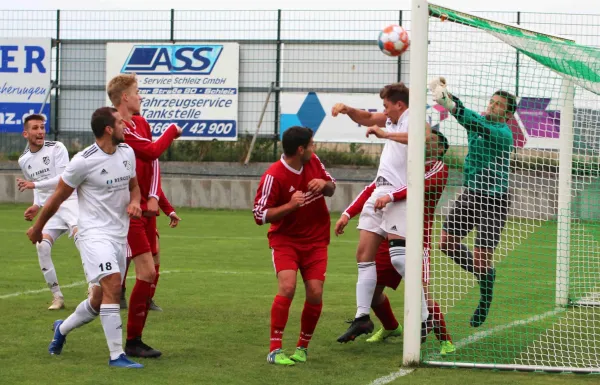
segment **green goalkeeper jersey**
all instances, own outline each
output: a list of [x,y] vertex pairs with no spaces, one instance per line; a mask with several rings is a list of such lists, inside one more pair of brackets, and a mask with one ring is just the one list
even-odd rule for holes
[[483,116],[465,107],[459,99],[451,97],[456,104],[456,111],[453,115],[462,126],[468,131],[468,153],[465,159],[463,174],[463,183],[466,187],[488,195],[505,194],[508,189],[509,179],[510,155],[513,149],[513,138],[512,131],[506,123],[500,123],[489,121]]

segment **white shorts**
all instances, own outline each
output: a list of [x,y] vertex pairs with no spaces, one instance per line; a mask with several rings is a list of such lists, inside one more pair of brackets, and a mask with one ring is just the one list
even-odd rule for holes
[[50,235],[55,242],[63,233],[68,232],[69,237],[73,237],[73,232],[77,224],[79,211],[78,208],[78,201],[75,199],[69,199],[61,204],[57,212],[51,217],[43,228],[42,233]]
[[374,206],[377,199],[395,190],[393,186],[384,185],[376,188],[363,207],[362,211],[359,218],[358,229],[372,232],[378,234],[383,237],[387,237],[387,234],[394,234],[401,237],[406,237],[406,200],[390,203],[382,210],[375,211]]
[[76,234],[75,239],[76,245],[80,253],[86,277],[88,283],[97,283],[105,277],[117,273],[121,273],[121,282],[126,268],[127,247],[127,243],[120,243],[107,239],[80,239]]

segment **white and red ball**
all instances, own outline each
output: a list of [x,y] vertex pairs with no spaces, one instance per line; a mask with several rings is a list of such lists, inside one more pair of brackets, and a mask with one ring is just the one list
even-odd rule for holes
[[404,53],[409,48],[410,42],[407,31],[401,26],[397,25],[389,25],[380,32],[378,39],[378,44],[381,51],[388,56],[398,56]]

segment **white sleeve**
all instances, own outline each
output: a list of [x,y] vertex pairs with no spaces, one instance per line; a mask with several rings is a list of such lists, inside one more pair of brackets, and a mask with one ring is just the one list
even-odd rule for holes
[[40,202],[40,198],[37,189],[34,188],[33,191],[34,199],[33,204],[39,206],[37,207],[42,207],[41,203]]
[[55,165],[55,169],[56,175],[52,178],[42,181],[38,182],[34,182],[35,188],[50,188],[54,189],[58,184],[61,175],[64,171],[66,167],[69,162],[68,152],[65,146],[61,142],[56,142],[54,149]]
[[78,153],[66,167],[61,177],[66,184],[73,188],[77,188],[80,184],[84,182],[87,176],[88,171],[86,165],[86,159]]
[[[33,195],[34,197],[33,201],[33,205],[41,206],[39,195],[37,191],[37,185],[36,187],[34,182],[35,189],[34,187],[33,191]],[[25,180],[30,181],[31,181],[30,177],[29,176],[25,171],[25,165],[21,163],[21,162],[20,158],[18,162],[24,176]]]
[[130,163],[132,164],[130,176],[132,178],[136,177],[136,165],[135,154],[133,150],[134,149],[129,148],[129,150],[128,155]]

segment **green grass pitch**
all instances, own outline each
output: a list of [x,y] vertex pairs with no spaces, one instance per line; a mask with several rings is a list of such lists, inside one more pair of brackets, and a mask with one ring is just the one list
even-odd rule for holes
[[[403,338],[381,344],[368,344],[362,339],[342,346],[335,341],[347,326],[344,321],[355,314],[356,250],[357,232],[349,230],[342,238],[333,238],[329,251],[329,261],[322,316],[309,349],[309,362],[284,369],[267,364],[270,307],[276,291],[276,281],[265,234],[268,227],[257,227],[249,211],[180,210],[183,220],[177,229],[168,229],[166,216],[160,216],[162,274],[155,299],[165,312],[150,314],[144,336],[146,342],[164,352],[158,360],[142,360],[146,367],[140,371],[110,369],[107,364],[108,354],[101,326],[98,320],[70,333],[61,356],[48,356],[47,347],[52,335],[49,327],[55,319],[67,317],[85,296],[87,287],[77,251],[70,239],[59,239],[53,250],[53,257],[68,309],[57,312],[49,312],[50,293],[46,292],[34,249],[24,233],[30,224],[21,219],[25,206],[0,205],[0,263],[0,384],[126,384],[131,383],[162,384],[369,384],[400,369]],[[433,255],[433,291],[446,311],[449,329],[460,348],[454,359],[464,361],[475,359],[506,364],[532,357],[528,353],[542,335],[561,343],[545,330],[568,319],[569,310],[521,326],[513,322],[553,311],[554,269],[552,237],[557,225],[543,223],[517,244],[513,244],[498,267],[497,293],[489,320],[479,331],[468,327],[468,318],[476,305],[478,289],[471,278],[435,251]],[[507,383],[536,384],[597,383],[598,376],[555,375],[460,369],[446,369],[421,366],[406,376],[396,378],[392,383],[428,384]],[[293,304],[284,339],[284,349],[291,353],[297,341],[304,294],[300,284]],[[400,322],[403,317],[403,288],[402,284],[398,291],[388,293]],[[423,348],[424,359],[436,360],[437,343],[432,334]],[[516,227],[528,225],[510,223],[504,238],[508,239]],[[531,354],[553,354],[542,347]],[[532,261],[532,250],[544,251]],[[569,334],[569,324],[565,321],[565,339]],[[133,287],[133,279],[128,279],[128,288]],[[515,295],[526,300],[515,301]],[[128,313],[122,312],[124,323]],[[334,223],[338,214],[331,214]]]

